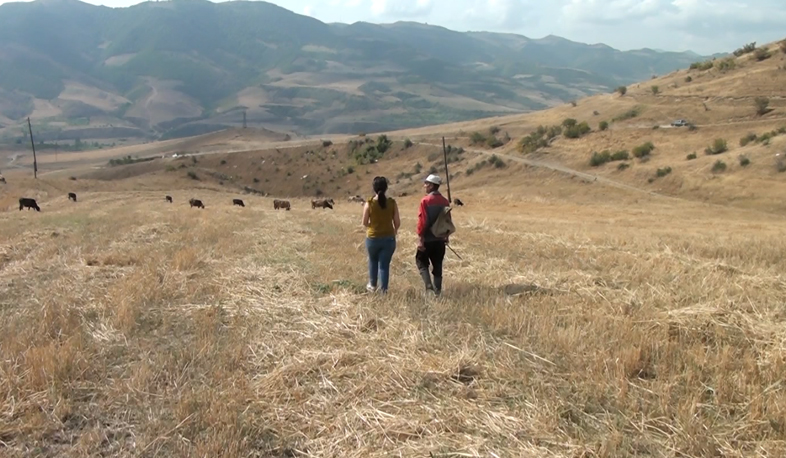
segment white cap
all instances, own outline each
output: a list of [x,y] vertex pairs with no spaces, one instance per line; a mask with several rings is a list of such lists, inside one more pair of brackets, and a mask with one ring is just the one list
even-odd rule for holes
[[438,185],[441,185],[442,180],[439,176],[434,174],[430,174],[429,176],[424,179],[424,182],[427,182]]

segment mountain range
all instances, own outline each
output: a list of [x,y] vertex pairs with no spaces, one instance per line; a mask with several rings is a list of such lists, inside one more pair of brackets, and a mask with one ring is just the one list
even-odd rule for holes
[[650,50],[620,51],[601,44],[583,44],[552,36],[534,40],[520,35],[484,32],[457,32],[441,27],[410,22],[327,24],[262,1],[212,3],[205,0],[180,0],[142,3],[128,8],[109,8],[71,0],[39,0],[28,3],[7,3],[0,6],[0,138],[19,140],[22,125],[28,115],[36,126],[37,140],[58,140],[121,137],[159,139],[187,136],[243,124],[302,134],[355,133],[398,129],[542,109],[677,70],[713,56]]

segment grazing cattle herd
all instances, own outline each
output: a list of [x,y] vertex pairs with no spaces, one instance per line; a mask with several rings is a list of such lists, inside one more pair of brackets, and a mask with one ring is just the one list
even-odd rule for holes
[[[311,205],[312,209],[320,208],[327,209],[334,209],[335,201],[331,198],[322,198],[320,199],[311,199]],[[34,209],[40,212],[41,210],[34,198],[21,197],[19,200],[19,208],[20,212],[23,208]],[[291,203],[287,200],[273,199],[273,205],[275,210],[282,209],[291,210]],[[202,201],[191,197],[189,204],[191,208],[195,207],[204,209],[205,207]],[[365,200],[361,197],[357,195],[348,197],[348,202],[354,202],[365,203]],[[232,201],[233,206],[236,205],[241,207],[245,207],[243,200],[234,198]],[[68,192],[68,199],[77,203],[77,195],[72,192]],[[454,200],[456,206],[462,206],[465,204],[458,198]],[[173,203],[173,198],[166,194],[165,198],[166,202]]]

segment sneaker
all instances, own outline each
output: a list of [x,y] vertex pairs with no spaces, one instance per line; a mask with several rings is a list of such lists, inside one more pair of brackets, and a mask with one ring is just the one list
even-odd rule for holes
[[369,284],[366,285],[366,290],[371,293],[375,292],[376,288],[377,287],[375,287],[369,283]]

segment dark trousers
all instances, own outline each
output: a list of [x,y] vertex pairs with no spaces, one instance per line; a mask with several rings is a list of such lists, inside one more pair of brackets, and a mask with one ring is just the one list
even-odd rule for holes
[[[416,264],[427,289],[434,289],[441,292],[442,286],[442,271],[443,261],[445,254],[446,246],[444,241],[424,242],[425,250],[417,250],[416,255]],[[431,264],[431,272],[434,277],[433,284],[428,271]]]

